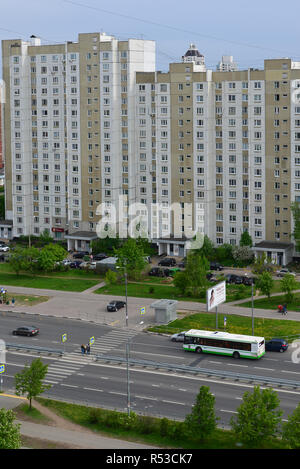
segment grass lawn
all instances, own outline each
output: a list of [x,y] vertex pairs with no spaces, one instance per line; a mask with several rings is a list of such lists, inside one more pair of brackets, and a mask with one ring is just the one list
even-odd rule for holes
[[[127,292],[128,296],[134,297],[149,298],[158,299],[163,298],[174,299],[178,300],[179,298],[177,290],[173,285],[154,285],[141,283],[137,283],[129,282],[127,286]],[[115,284],[117,285],[107,285],[103,287],[96,290],[95,293],[99,294],[103,294],[121,296],[125,296],[125,285]],[[189,297],[186,298],[180,297],[181,300],[192,301],[199,301],[199,300]],[[150,289],[154,289],[151,294]],[[205,300],[200,300],[200,301],[204,302]]]
[[[260,309],[273,309],[276,314],[278,305],[285,303],[285,295],[277,295],[269,298],[265,298],[254,300],[254,307]],[[294,311],[300,311],[300,293],[295,293],[293,301],[287,304],[287,310]],[[249,301],[244,303],[240,303],[239,306],[244,307],[251,307],[251,301]]]
[[[155,285],[152,278],[150,282],[144,281],[140,283],[128,282],[127,289],[128,296],[135,297],[149,298],[158,299],[165,298],[183,301],[189,301],[202,303],[206,303],[206,298],[202,297],[181,296],[176,288],[172,283],[166,284],[160,283]],[[245,298],[249,298],[251,295],[251,287],[245,286],[241,289],[239,285],[227,285],[226,289],[227,293],[227,302],[229,302]],[[125,295],[125,284],[117,284],[115,285],[107,285],[96,290],[95,293],[100,294],[123,296]]]
[[45,296],[31,295],[32,296],[26,295],[17,294],[9,292],[7,295],[7,299],[11,305],[11,303],[12,298],[16,299],[15,300],[15,306],[22,306],[26,305],[33,306],[49,300],[49,296]]
[[18,275],[14,274],[0,272],[0,285],[7,285],[23,287],[54,290],[69,291],[80,292],[85,290],[99,283],[98,279],[93,280],[87,279],[70,279],[66,278],[46,277],[41,277],[33,275],[28,275],[22,274]]
[[[218,429],[208,438],[204,441],[200,442],[195,439],[185,437],[179,432],[172,436],[166,436],[162,431],[161,419],[149,416],[142,416],[144,423],[131,428],[121,424],[126,418],[126,414],[123,412],[123,419],[118,420],[113,416],[118,412],[101,409],[94,409],[90,407],[41,398],[37,398],[39,402],[59,415],[77,424],[90,429],[97,433],[110,437],[120,438],[124,440],[145,443],[165,449],[170,448],[201,449],[235,449],[239,447],[236,443],[236,439],[231,431]],[[284,444],[279,440],[274,439],[267,444],[264,448],[285,448]],[[165,422],[168,421],[168,426],[172,428],[172,420],[164,419]],[[102,421],[97,420],[97,413],[102,416]],[[173,425],[177,425],[175,421]]]
[[[64,271],[59,271],[59,270],[52,272],[36,272],[36,275],[42,277],[49,277],[70,278],[77,278],[98,279],[99,283],[104,277],[92,270],[76,269],[71,269]],[[15,274],[9,263],[0,263],[0,273],[8,273]],[[28,272],[23,271],[19,273],[28,275]]]
[[[211,330],[215,331],[216,321],[216,317],[215,313],[195,313],[183,317],[172,322],[167,325],[160,325],[149,328],[148,331],[172,334],[185,330],[186,331],[190,329]],[[296,321],[283,320],[279,318],[277,319],[255,318],[254,321],[254,335],[265,337],[265,339],[269,339],[273,337],[294,337],[300,334],[300,323]],[[226,315],[219,313],[218,316],[218,320],[219,330],[224,330],[224,316],[226,316],[227,320],[226,332],[247,335],[252,335],[252,318],[250,317],[226,314]]]

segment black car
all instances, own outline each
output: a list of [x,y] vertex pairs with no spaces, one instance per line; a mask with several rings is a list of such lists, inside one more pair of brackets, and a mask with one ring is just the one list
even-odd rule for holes
[[111,301],[107,306],[107,311],[112,312],[118,311],[119,309],[123,308],[126,304],[127,303],[123,301],[119,301],[113,300],[115,301]]
[[157,267],[153,267],[149,272],[148,274],[149,276],[164,277],[164,271],[161,269]]
[[83,259],[85,256],[89,256],[90,254],[90,253],[86,251],[81,251],[83,252],[77,252],[73,254],[73,258],[76,259]]
[[220,271],[223,270],[223,266],[220,264],[216,262],[211,262],[210,265],[210,270],[216,270]]
[[270,340],[265,342],[265,347],[266,351],[272,351],[283,352],[287,350],[288,348],[288,343],[286,340],[277,338],[274,338]]
[[75,260],[77,261],[72,261],[69,265],[70,268],[80,268],[80,266],[82,263],[82,261]]
[[24,327],[20,327],[14,330],[13,330],[12,334],[14,335],[33,336],[38,334],[39,333],[39,329],[37,327],[33,326],[22,326]]
[[226,283],[233,284],[242,284],[243,282],[243,277],[239,276],[235,274],[226,274],[225,277]]
[[165,266],[175,266],[176,264],[176,260],[172,258],[166,258],[159,261],[158,265]]
[[93,255],[93,260],[98,261],[100,261],[106,259],[108,256],[104,253],[99,253],[95,255]]
[[253,286],[255,283],[255,279],[256,281],[255,277],[246,277],[246,276],[242,278],[243,280],[243,284],[246,285],[251,286],[253,282]]

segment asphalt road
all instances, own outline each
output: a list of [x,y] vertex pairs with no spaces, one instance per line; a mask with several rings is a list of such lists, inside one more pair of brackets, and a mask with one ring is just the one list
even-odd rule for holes
[[[267,352],[260,361],[242,360],[236,361],[230,358],[210,355],[198,355],[182,351],[181,343],[172,343],[168,337],[131,330],[122,329],[53,317],[37,317],[24,316],[21,321],[17,314],[7,315],[1,314],[1,338],[6,341],[22,344],[27,343],[51,349],[62,348],[61,335],[67,332],[68,340],[65,346],[65,354],[61,359],[56,356],[43,356],[41,360],[49,365],[46,382],[53,386],[44,396],[63,400],[114,409],[127,410],[127,373],[126,366],[94,361],[93,354],[106,354],[125,357],[125,343],[130,336],[130,357],[159,362],[197,366],[210,369],[220,369],[264,376],[269,376],[300,381],[300,366],[291,360],[292,348],[283,354]],[[243,393],[254,388],[251,384],[185,374],[147,368],[130,368],[129,374],[130,404],[131,409],[141,413],[183,419],[191,410],[201,385],[207,385],[215,396],[217,414],[220,418],[220,425],[227,426],[241,401]],[[37,355],[33,353],[27,353],[16,351],[8,351],[6,358],[6,371],[2,376],[4,390],[14,390],[14,374],[22,370],[26,362],[30,363]],[[295,409],[299,401],[300,392],[289,389],[279,389],[278,393],[284,413],[284,418]],[[11,335],[11,331],[19,324],[34,325],[40,328],[40,335],[30,338]],[[87,342],[94,335],[95,343],[91,348],[91,356],[81,356],[80,345]]]

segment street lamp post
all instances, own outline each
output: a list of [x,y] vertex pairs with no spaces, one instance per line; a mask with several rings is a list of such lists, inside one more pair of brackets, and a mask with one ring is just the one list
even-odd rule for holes
[[130,411],[131,407],[130,402],[130,385],[129,366],[129,360],[130,346],[129,337],[126,343],[126,351],[127,369],[127,413],[129,417],[130,415]]
[[252,336],[254,336],[254,307],[253,290],[254,280],[252,277],[251,288],[252,304]]
[[125,306],[126,310],[126,327],[128,327],[128,310],[127,301],[128,303],[127,298],[127,272],[125,272],[125,290],[126,302]]

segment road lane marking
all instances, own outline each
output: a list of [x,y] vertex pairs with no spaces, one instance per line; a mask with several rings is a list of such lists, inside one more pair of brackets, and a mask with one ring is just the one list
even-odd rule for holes
[[101,392],[105,392],[103,390],[99,389],[92,388],[86,387],[82,388],[85,390],[94,391]]
[[253,367],[256,369],[267,371],[275,371],[275,369],[266,368],[262,367]]
[[74,385],[73,385],[61,383],[60,385],[63,386],[68,387],[77,388],[80,386]]

